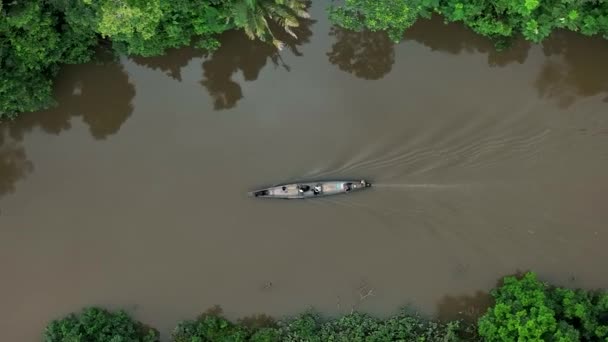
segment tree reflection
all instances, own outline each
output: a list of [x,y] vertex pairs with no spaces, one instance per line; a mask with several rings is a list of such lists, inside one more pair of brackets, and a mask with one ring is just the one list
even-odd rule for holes
[[135,88],[129,81],[129,77],[120,63],[110,60],[106,57],[100,55],[101,60],[97,63],[67,66],[63,68],[57,79],[54,91],[58,104],[53,108],[43,111],[31,113],[22,113],[15,121],[2,123],[0,134],[0,195],[14,191],[16,182],[26,177],[34,168],[33,163],[27,159],[24,148],[19,144],[27,134],[38,128],[47,133],[58,134],[71,128],[72,117],[81,117],[84,123],[88,125],[90,133],[95,139],[104,139],[117,132],[133,111],[131,102],[135,95]]
[[[219,49],[212,54],[210,58],[203,63],[203,79],[201,83],[207,90],[213,99],[215,110],[228,109],[234,107],[239,100],[243,98],[242,90],[239,84],[232,79],[232,75],[241,70],[245,81],[253,81],[257,79],[260,72],[269,60],[276,66],[281,66],[289,71],[289,66],[283,61],[279,52],[273,45],[255,40],[251,40],[243,33],[239,31],[231,31],[223,34],[221,38],[222,44]],[[298,47],[309,42],[312,33],[311,26],[315,21],[302,19],[299,26],[293,30],[299,39],[295,39],[280,30],[275,29],[277,38],[285,42],[285,47],[298,57],[302,55]]]
[[[203,69],[203,78],[200,83],[208,92],[214,103],[214,109],[219,110],[233,108],[243,96],[241,86],[232,78],[234,74],[241,71],[245,81],[253,81],[257,79],[261,71],[269,60],[276,66],[280,66],[289,71],[289,66],[283,61],[279,52],[272,44],[250,39],[240,30],[234,30],[223,33],[219,38],[221,45],[218,50],[210,54],[204,50],[189,47],[169,50],[166,55],[155,57],[131,57],[135,63],[152,69],[161,71],[177,81],[182,81],[182,69],[194,58],[206,58],[202,65]],[[268,22],[277,39],[283,41],[286,49],[296,56],[303,56],[298,47],[309,42],[312,35],[311,25],[316,21],[308,19],[299,19],[300,27],[293,28],[293,32],[297,35],[297,39],[289,35],[272,21]]]
[[547,58],[535,83],[541,97],[555,98],[561,107],[567,107],[571,105],[579,98],[600,95],[604,96],[604,101],[608,101],[608,69],[603,66],[608,58],[608,46],[605,39],[598,37],[590,38],[581,36],[571,32],[561,31],[554,33],[542,43],[543,52]]
[[7,132],[3,130],[0,134],[0,196],[15,191],[15,184],[20,180],[25,178],[33,169],[33,164],[27,159],[24,148],[17,142],[7,136]]
[[438,315],[439,319],[447,321],[460,320],[471,323],[476,321],[492,304],[492,298],[488,292],[478,291],[472,296],[465,295],[461,296],[446,296],[441,299],[438,308]]
[[176,81],[182,81],[181,71],[192,59],[205,57],[208,54],[203,50],[192,47],[183,47],[185,48],[171,49],[161,56],[151,57],[130,57],[131,60],[137,64],[154,70],[159,70]]
[[16,121],[9,124],[12,136],[18,139],[22,139],[25,132],[30,132],[34,127],[39,127],[47,133],[56,134],[71,128],[71,117],[80,117],[89,127],[91,135],[97,139],[104,139],[116,133],[131,114],[133,110],[132,101],[135,95],[135,89],[123,67],[120,63],[104,58],[97,63],[66,66],[61,72],[55,85],[55,97],[58,101],[58,105],[48,110],[39,112],[22,114]]
[[[503,51],[497,51],[492,41],[475,33],[461,24],[444,24],[438,16],[431,19],[420,19],[405,33],[404,40],[417,42],[435,51],[446,52],[452,54],[459,54],[465,52],[473,53],[474,52],[488,54],[488,65],[493,66],[505,66],[513,62],[523,63],[527,57],[531,44],[523,40],[514,40],[509,48]],[[380,79],[390,72],[395,61],[395,51],[394,44],[384,32],[357,32],[346,30],[335,26],[330,29],[330,35],[335,37],[336,41],[328,55],[330,62],[342,70],[350,73],[362,79],[375,80]]]
[[[608,46],[605,39],[598,37],[585,37],[571,31],[557,31],[540,44],[547,59],[537,77],[535,84],[541,97],[555,98],[561,107],[568,107],[579,98],[600,95],[608,102],[608,69],[603,66],[608,58]],[[532,44],[522,39],[514,39],[509,47],[502,51],[497,51],[491,40],[476,33],[459,23],[444,24],[440,18],[436,16],[429,20],[423,19],[417,21],[404,35],[405,41],[414,41],[427,47],[432,51],[438,51],[456,55],[463,53],[479,53],[487,55],[488,65],[492,67],[504,67],[514,63],[523,64],[527,59]],[[353,32],[334,27],[329,34],[336,37],[336,42],[328,54],[330,62],[343,70],[363,79],[380,79],[391,71],[395,56],[393,45],[384,34],[367,32]]]
[[502,51],[497,51],[494,43],[490,39],[480,35],[460,23],[452,23],[444,24],[440,17],[435,16],[430,19],[420,19],[409,29],[405,32],[405,40],[417,42],[427,47],[432,51],[440,51],[456,55],[464,52],[473,53],[480,53],[487,54],[488,65],[502,67],[515,62],[521,64],[527,59],[531,44],[523,39],[516,39],[512,41],[510,46]]
[[336,65],[339,69],[355,75],[357,77],[369,80],[376,80],[380,79],[390,72],[395,60],[394,44],[385,32],[374,32],[366,31],[358,32],[347,30],[335,26],[330,29],[330,36],[334,36],[336,41],[332,46],[331,51],[327,53],[330,63]]

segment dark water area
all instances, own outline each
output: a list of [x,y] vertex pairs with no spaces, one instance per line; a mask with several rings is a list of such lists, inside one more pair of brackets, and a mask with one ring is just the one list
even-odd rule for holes
[[[590,288],[606,288],[608,273],[603,271],[608,233],[608,115],[608,42],[558,31],[539,46],[517,41],[510,50],[498,54],[489,41],[458,25],[444,25],[439,18],[419,21],[396,47],[383,34],[349,32],[330,26],[320,5],[314,6],[313,20],[299,29],[300,42],[290,42],[282,53],[233,31],[222,36],[223,46],[214,55],[191,49],[178,49],[158,58],[127,58],[64,68],[56,84],[57,108],[25,115],[0,127],[0,335],[6,341],[37,341],[47,321],[88,305],[128,309],[138,319],[161,330],[165,338],[178,320],[192,318],[218,304],[230,319],[262,313],[277,316],[294,314],[311,307],[332,316],[355,308],[382,316],[408,304],[423,313],[448,318],[476,314],[488,300],[485,294],[504,275],[532,269],[543,279],[562,285]],[[268,185],[299,180],[368,178],[376,185],[368,191],[314,201],[271,201],[248,198],[246,192]],[[373,295],[360,299],[373,288]]]

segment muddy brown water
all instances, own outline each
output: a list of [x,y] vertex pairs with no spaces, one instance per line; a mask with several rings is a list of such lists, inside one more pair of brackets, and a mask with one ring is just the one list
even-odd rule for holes
[[[24,115],[14,122],[0,126],[0,332],[3,341],[37,341],[46,322],[91,304],[127,309],[144,322],[159,328],[165,338],[178,320],[191,318],[217,304],[230,319],[260,313],[278,316],[294,314],[311,307],[328,314],[349,312],[352,307],[384,316],[407,304],[426,314],[453,317],[474,307],[501,276],[533,268],[545,280],[564,285],[599,289],[607,285],[608,159],[608,42],[558,31],[540,46],[517,41],[511,50],[497,54],[489,42],[458,25],[443,25],[441,20],[419,21],[395,47],[381,34],[348,32],[330,27],[319,5],[313,9],[317,20],[300,28],[301,42],[293,42],[281,55],[234,32],[224,35],[222,48],[212,56],[185,48],[162,57],[66,67],[57,81],[57,109]],[[377,185],[368,191],[316,201],[275,201],[249,199],[245,192],[267,185],[298,180],[367,178]],[[374,295],[359,299],[371,288]]]

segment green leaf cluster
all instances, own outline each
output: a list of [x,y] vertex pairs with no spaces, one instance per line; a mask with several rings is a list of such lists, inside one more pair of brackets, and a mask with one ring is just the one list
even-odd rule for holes
[[169,48],[175,48],[189,45],[194,37],[198,40],[197,45],[207,48],[215,48],[218,43],[214,36],[233,27],[228,20],[229,10],[222,1],[163,0],[143,1],[123,1],[105,0],[103,1],[87,1],[86,5],[94,14],[93,28],[101,37],[111,40],[114,47],[119,53],[140,56],[154,56],[163,54]]
[[63,16],[58,7],[51,3],[32,1],[16,1],[5,5],[0,10],[0,119],[14,117],[17,113],[31,111],[45,108],[54,103],[52,97],[52,80],[56,75],[60,63],[82,63],[90,60],[92,53],[91,48],[97,43],[93,32],[87,31],[76,25],[72,26],[69,22],[70,18]]
[[298,342],[302,341],[317,342],[358,342],[411,341],[440,342],[459,341],[460,326],[458,321],[446,323],[427,321],[417,316],[410,315],[405,312],[385,320],[381,320],[362,313],[353,313],[334,320],[323,320],[319,315],[312,313],[306,313],[291,319],[280,321],[266,327],[249,328],[243,325],[235,324],[219,316],[204,316],[197,320],[181,322],[172,334],[174,342],[205,342],[209,341],[236,342]]
[[[519,277],[513,276],[504,277],[502,285],[490,292],[495,302],[477,322],[477,335],[471,335],[471,326],[463,326],[461,321],[440,322],[427,320],[404,311],[384,320],[356,312],[334,319],[324,319],[316,313],[308,312],[292,318],[275,321],[265,316],[247,319],[234,323],[224,318],[217,312],[203,315],[196,319],[180,322],[171,335],[171,341],[177,342],[356,342],[414,341],[425,342],[443,342],[473,340],[480,338],[486,341],[550,341],[561,342],[584,341],[608,341],[608,293],[555,287],[539,281],[534,273],[529,272]],[[113,313],[97,308],[88,308],[78,315],[72,314],[63,319],[51,322],[44,332],[44,342],[158,342],[158,333],[132,320],[123,310]]]
[[602,0],[577,1],[571,0],[394,0],[345,0],[344,5],[331,7],[329,13],[332,20],[343,28],[360,30],[365,28],[374,31],[381,30],[387,32],[393,41],[401,40],[403,32],[408,28],[420,17],[428,17],[430,13],[441,14],[447,22],[461,22],[477,33],[491,38],[499,42],[520,34],[526,39],[533,42],[540,42],[556,29],[567,29],[587,35],[602,35],[608,39],[608,1]]
[[[360,313],[352,313],[335,320],[324,320],[317,314],[309,312],[293,318],[276,322],[268,319],[257,323],[245,320],[235,324],[216,313],[202,315],[196,320],[181,321],[171,334],[171,342],[328,342],[376,342],[399,341],[440,342],[459,341],[460,325],[457,321],[446,323],[433,322],[404,312],[384,320],[379,319]],[[123,310],[113,313],[97,308],[87,308],[78,315],[71,314],[63,319],[51,322],[44,331],[44,342],[157,342],[159,337],[155,330],[149,329],[131,319]]]
[[305,0],[95,0],[23,0],[10,2],[0,2],[0,120],[13,118],[19,113],[44,109],[54,104],[51,86],[61,64],[83,63],[89,61],[98,45],[112,46],[117,53],[135,56],[154,56],[163,54],[167,49],[182,47],[193,43],[197,47],[212,51],[219,47],[218,34],[234,28],[243,29],[250,37],[265,40],[269,35],[279,48],[284,44],[273,36],[269,22],[273,23],[294,37],[293,29],[299,26],[298,18],[308,18]]
[[141,323],[134,321],[125,311],[112,312],[94,307],[85,309],[78,315],[72,314],[60,320],[53,321],[47,326],[43,336],[43,342],[159,342],[159,335],[157,331],[144,327]]
[[403,32],[413,24],[417,20],[420,15],[425,14],[424,10],[428,7],[423,5],[425,1],[418,2],[401,0],[346,0],[343,6],[335,7],[330,7],[329,12],[330,19],[335,23],[346,29],[358,31],[365,29],[372,31],[386,31],[393,42],[399,42],[403,36]]
[[529,272],[520,278],[513,276],[504,278],[504,284],[491,293],[497,303],[478,321],[478,329],[479,335],[489,341],[558,341],[562,342],[579,341],[608,341],[608,295],[604,293],[553,287],[539,281],[534,273]]

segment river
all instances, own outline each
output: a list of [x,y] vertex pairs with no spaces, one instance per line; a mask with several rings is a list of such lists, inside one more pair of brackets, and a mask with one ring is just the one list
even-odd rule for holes
[[[448,318],[475,310],[502,275],[534,269],[542,279],[562,285],[598,288],[608,285],[608,273],[604,272],[608,237],[608,106],[608,42],[558,31],[539,46],[518,41],[505,53],[496,53],[489,42],[458,25],[444,25],[440,18],[419,21],[395,47],[381,34],[348,32],[331,27],[318,3],[313,9],[314,19],[298,30],[300,38],[279,55],[270,47],[247,40],[242,33],[225,33],[221,49],[211,56],[191,49],[174,50],[159,58],[130,58],[63,68],[57,82],[57,108],[27,115],[0,126],[0,332],[3,341],[37,341],[47,321],[92,304],[127,309],[139,320],[160,329],[165,339],[178,320],[189,319],[218,304],[230,319],[261,313],[278,316],[296,314],[310,307],[331,315],[356,309],[384,316],[407,304],[425,314]],[[248,198],[246,192],[268,185],[299,180],[368,178],[375,186],[363,192],[315,201],[276,201]]]

